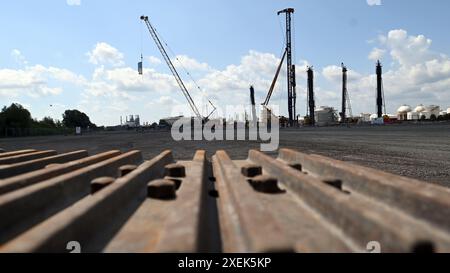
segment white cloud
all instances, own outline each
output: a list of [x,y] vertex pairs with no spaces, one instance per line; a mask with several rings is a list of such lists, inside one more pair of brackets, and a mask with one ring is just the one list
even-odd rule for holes
[[72,6],[80,6],[81,4],[81,0],[66,0],[67,5]]
[[[337,82],[341,82],[342,80],[342,67],[340,67],[335,65],[331,65],[326,67],[322,69],[322,74],[327,80]],[[361,75],[353,70],[349,69],[348,70],[347,75],[349,83],[350,82],[355,81],[360,79]]]
[[171,97],[169,96],[163,96],[152,102],[151,101],[151,105],[155,105],[155,104],[159,105],[163,105],[167,106],[171,105],[175,105],[179,104],[179,102]]
[[45,67],[41,65],[36,65],[17,70],[11,69],[0,69],[0,96],[7,97],[16,97],[22,95],[27,95],[35,98],[43,96],[58,95],[63,92],[63,88],[59,87],[51,87],[51,82],[61,82],[81,85],[85,80],[83,77],[75,74],[69,70],[51,67]]
[[26,59],[22,54],[20,50],[16,49],[14,49],[11,51],[11,55],[16,63],[22,65],[27,65],[28,63]]
[[150,56],[146,59],[148,60],[150,64],[154,65],[158,65],[162,63],[162,62],[159,58],[152,56]]
[[431,50],[432,40],[427,38],[423,35],[414,36],[408,35],[407,31],[399,29],[401,30],[393,30],[388,33],[388,35],[382,38],[383,44],[389,52],[392,58],[397,65],[396,70],[391,71],[393,77],[397,77],[398,80],[405,81],[404,84],[413,84],[417,86],[447,80],[450,76],[450,59],[447,55],[438,53]]
[[408,35],[407,30],[399,29],[389,31],[388,36],[380,36],[380,40],[382,44],[389,50],[391,57],[401,65],[404,66],[408,66],[425,62],[423,61],[431,60],[436,58],[440,58],[439,54],[434,53],[430,49],[432,43],[431,39],[427,39],[424,35],[412,36]]
[[378,6],[382,5],[382,1],[380,0],[366,0],[367,4],[370,6]]
[[205,72],[211,70],[211,67],[206,63],[202,63],[186,55],[179,55],[175,57],[174,65],[177,69],[181,69],[185,68],[189,71],[196,72]]
[[374,61],[381,60],[384,56],[386,52],[386,50],[377,48],[373,48],[373,49],[370,53],[368,57],[370,61],[371,60]]
[[[248,54],[242,57],[240,64],[227,66],[224,70],[213,70],[206,74],[199,82],[200,86],[205,90],[214,98],[221,102],[221,104],[226,105],[226,103],[235,104],[241,104],[248,101],[248,92],[250,85],[254,86],[258,96],[261,98],[266,95],[276,71],[278,65],[280,61],[275,55],[267,53],[262,53],[251,50]],[[285,77],[285,73],[281,73],[277,87],[277,91],[281,86],[281,82],[284,82]]]
[[93,85],[100,84],[108,87],[106,88],[115,92],[131,93],[136,92],[169,93],[177,87],[172,75],[158,73],[153,69],[144,69],[144,75],[139,75],[136,69],[128,67],[124,67],[108,69],[102,66],[95,70],[91,82],[87,85]]
[[124,64],[124,55],[117,49],[106,43],[103,42],[97,43],[93,50],[87,53],[87,55],[89,58],[89,62],[95,65],[104,65],[108,64],[116,67],[125,65]]

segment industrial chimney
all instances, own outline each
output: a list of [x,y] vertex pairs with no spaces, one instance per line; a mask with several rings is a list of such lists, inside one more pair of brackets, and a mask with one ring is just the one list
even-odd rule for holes
[[315,108],[314,89],[314,72],[312,68],[313,67],[308,67],[307,73],[308,79],[308,103],[309,111],[310,123],[313,127],[315,124]]
[[342,103],[341,122],[344,124],[347,118],[347,75],[347,67],[346,67],[343,62],[341,65],[342,67]]
[[382,112],[383,104],[383,92],[382,73],[382,66],[379,60],[378,60],[376,69],[377,79],[377,98],[376,102],[377,108],[377,114],[378,118],[382,118],[383,116],[383,110]]

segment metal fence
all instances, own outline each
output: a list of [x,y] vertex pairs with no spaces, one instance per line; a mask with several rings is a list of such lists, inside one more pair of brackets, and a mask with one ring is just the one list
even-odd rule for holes
[[16,128],[2,127],[4,128],[0,128],[0,138],[17,137],[39,136],[60,135],[74,134],[75,130],[74,129],[64,128]]

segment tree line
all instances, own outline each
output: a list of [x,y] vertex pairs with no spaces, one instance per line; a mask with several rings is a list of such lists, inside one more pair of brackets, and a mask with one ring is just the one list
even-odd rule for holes
[[89,128],[94,129],[98,127],[91,122],[89,117],[84,113],[77,110],[66,110],[62,116],[62,120],[55,120],[50,117],[45,117],[41,120],[33,118],[29,110],[28,110],[18,103],[13,103],[8,107],[4,106],[0,113],[0,137],[44,135],[59,134],[64,134],[73,132],[76,127],[80,127],[83,129]]

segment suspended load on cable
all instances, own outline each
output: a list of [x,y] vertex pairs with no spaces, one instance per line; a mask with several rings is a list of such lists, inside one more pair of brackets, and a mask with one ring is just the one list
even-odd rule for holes
[[141,54],[141,59],[139,63],[138,64],[138,69],[139,75],[143,75],[143,54]]
[[139,75],[143,75],[143,62],[142,61],[138,63],[138,69]]

